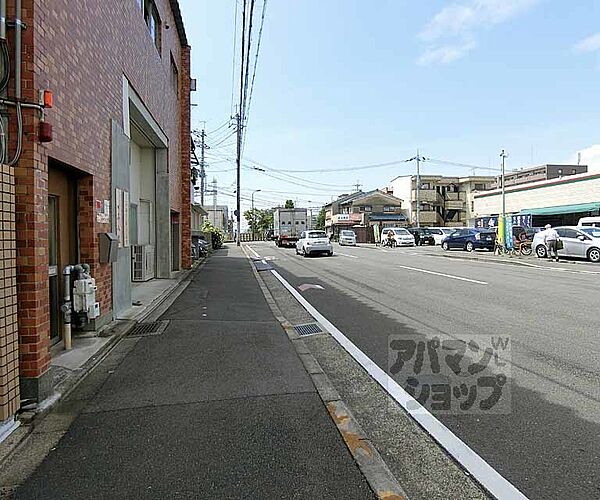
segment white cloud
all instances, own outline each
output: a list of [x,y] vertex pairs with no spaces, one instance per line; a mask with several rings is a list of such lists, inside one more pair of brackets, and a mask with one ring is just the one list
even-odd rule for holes
[[[584,149],[579,152],[581,155],[581,165],[587,165],[589,171],[600,171],[600,144],[596,144]],[[569,159],[569,163],[576,164],[578,159],[578,154],[576,154]]]
[[597,34],[592,35],[581,40],[576,44],[575,43],[574,49],[578,52],[592,52],[600,50],[600,33],[595,33]]
[[419,64],[429,64],[435,62],[448,63],[458,59],[463,56],[475,46],[475,33],[494,25],[503,23],[536,4],[540,0],[466,0],[461,3],[456,3],[444,8],[436,14],[420,33],[418,37],[430,44],[418,60]]
[[472,41],[459,45],[448,45],[437,47],[431,47],[425,50],[418,60],[418,64],[423,65],[427,65],[435,63],[448,64],[463,57],[471,50],[475,47],[475,43]]

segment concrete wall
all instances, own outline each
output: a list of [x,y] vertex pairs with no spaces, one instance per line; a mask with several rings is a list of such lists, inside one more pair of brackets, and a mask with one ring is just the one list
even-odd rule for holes
[[[526,209],[595,202],[600,201],[600,174],[581,174],[558,180],[552,180],[506,188],[506,209],[510,214]],[[495,190],[485,193],[479,193],[474,196],[474,217],[501,213],[502,199],[501,190]]]

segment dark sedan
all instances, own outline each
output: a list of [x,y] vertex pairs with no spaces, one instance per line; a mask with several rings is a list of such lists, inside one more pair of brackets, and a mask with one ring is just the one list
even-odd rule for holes
[[415,245],[419,246],[420,245],[435,245],[435,240],[433,235],[428,228],[419,228],[413,227],[415,228],[407,228],[410,233],[414,236],[415,240]]
[[442,249],[446,250],[455,249],[462,249],[470,252],[476,249],[483,249],[494,250],[496,237],[495,232],[483,229],[469,228],[461,228],[453,232],[442,241]]

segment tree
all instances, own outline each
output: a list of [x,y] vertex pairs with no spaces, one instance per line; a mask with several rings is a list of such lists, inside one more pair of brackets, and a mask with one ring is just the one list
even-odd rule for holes
[[260,235],[263,234],[272,227],[273,221],[273,209],[260,209],[256,208],[253,210],[246,210],[243,214],[249,225],[251,233]]
[[325,207],[322,207],[319,212],[318,216],[317,216],[315,225],[315,229],[324,230],[325,228],[325,224],[326,214]]
[[289,199],[285,201],[285,203],[284,208],[288,209],[295,208],[294,201],[291,199]]

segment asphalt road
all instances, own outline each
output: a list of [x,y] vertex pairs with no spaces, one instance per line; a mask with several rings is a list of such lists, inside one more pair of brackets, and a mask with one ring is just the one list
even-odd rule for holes
[[598,314],[598,295],[600,280],[600,265],[562,263],[556,264],[527,260],[528,267],[481,260],[447,259],[438,249],[422,248],[383,249],[372,247],[335,247],[335,257],[304,258],[296,255],[293,249],[279,249],[269,242],[250,245],[263,257],[270,257],[274,266],[292,285],[319,284],[323,289],[307,289],[302,295],[386,372],[390,365],[390,335],[453,338],[470,335],[481,339],[499,335],[510,338],[511,354],[500,358],[509,362],[506,368],[508,377],[502,410],[492,408],[486,412],[434,412],[440,420],[500,473],[530,498],[559,498],[582,499],[600,498],[600,320]]

